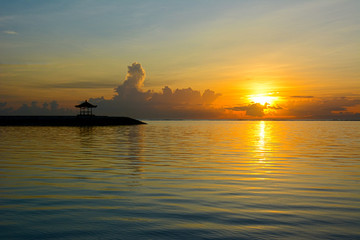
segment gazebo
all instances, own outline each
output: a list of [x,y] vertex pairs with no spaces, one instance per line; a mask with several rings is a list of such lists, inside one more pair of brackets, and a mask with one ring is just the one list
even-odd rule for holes
[[86,101],[80,104],[75,106],[75,107],[80,108],[80,112],[79,116],[93,116],[92,112],[92,108],[96,108],[97,106],[90,103],[86,100],[84,100]]

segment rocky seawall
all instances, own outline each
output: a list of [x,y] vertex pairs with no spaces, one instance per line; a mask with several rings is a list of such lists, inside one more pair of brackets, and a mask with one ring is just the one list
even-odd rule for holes
[[0,116],[0,126],[104,126],[127,125],[132,125],[147,124],[142,121],[127,117],[119,117],[97,116]]

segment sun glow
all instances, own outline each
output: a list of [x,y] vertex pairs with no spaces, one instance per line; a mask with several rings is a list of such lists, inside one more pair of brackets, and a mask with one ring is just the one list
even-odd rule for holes
[[260,95],[252,95],[254,96],[250,96],[249,98],[252,102],[256,103],[260,103],[261,105],[265,105],[266,103],[270,105],[274,103],[273,102],[278,98],[274,96]]

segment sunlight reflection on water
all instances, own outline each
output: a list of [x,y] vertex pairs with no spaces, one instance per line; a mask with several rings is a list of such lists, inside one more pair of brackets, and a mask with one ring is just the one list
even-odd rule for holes
[[359,188],[360,172],[360,122],[322,122],[220,121],[152,121],[148,125],[134,126],[79,128],[75,127],[0,127],[1,208],[0,239],[7,239],[118,239],[154,238],[159,239],[270,239],[306,238],[313,239],[360,239],[358,224],[360,220],[360,192]]

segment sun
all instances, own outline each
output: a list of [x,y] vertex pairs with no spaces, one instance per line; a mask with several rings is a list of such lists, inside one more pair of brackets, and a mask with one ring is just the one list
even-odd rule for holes
[[278,98],[274,96],[260,95],[253,95],[248,98],[252,101],[252,102],[262,104],[260,105],[265,105],[266,103],[270,105],[274,103],[273,102]]

